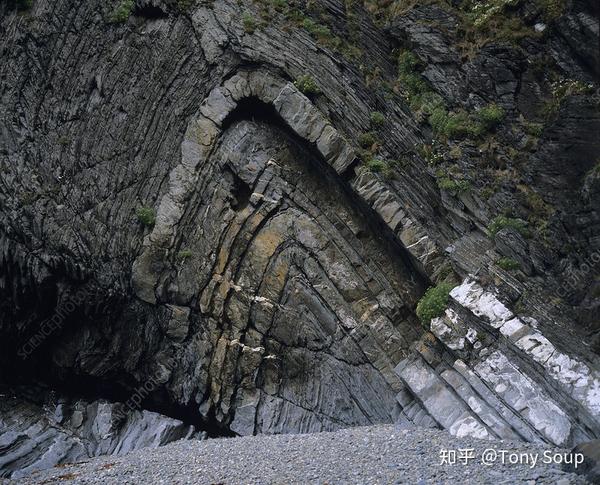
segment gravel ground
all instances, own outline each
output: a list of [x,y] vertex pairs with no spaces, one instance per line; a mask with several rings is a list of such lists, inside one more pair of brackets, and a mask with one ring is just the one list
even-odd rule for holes
[[[278,435],[175,442],[161,448],[140,450],[120,457],[100,457],[86,462],[55,468],[34,474],[17,482],[24,484],[72,483],[77,484],[227,484],[294,484],[298,483],[339,484],[384,484],[399,483],[422,484],[428,483],[467,484],[582,484],[587,483],[582,477],[562,472],[559,465],[542,463],[545,448],[529,444],[453,437],[442,431],[418,428],[400,428],[392,426],[375,426],[342,430],[337,432],[300,435]],[[540,454],[536,465],[519,464],[515,465],[500,463],[500,450],[508,450],[512,452]],[[489,467],[481,464],[482,454],[488,448],[495,448],[498,461]],[[442,449],[457,451],[457,464],[440,464]],[[474,458],[466,465],[460,462],[458,449],[474,449]]]

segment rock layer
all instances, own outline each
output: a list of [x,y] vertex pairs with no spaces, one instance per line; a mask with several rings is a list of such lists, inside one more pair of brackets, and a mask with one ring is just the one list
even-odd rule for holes
[[[143,404],[215,432],[241,434],[323,431],[352,426],[399,421],[444,428],[457,435],[522,440],[567,446],[599,436],[598,358],[595,353],[598,249],[598,172],[592,165],[599,119],[592,87],[559,100],[553,117],[533,143],[526,135],[524,116],[531,117],[548,96],[556,104],[556,88],[524,60],[524,51],[539,63],[546,45],[559,73],[571,71],[581,85],[593,82],[593,59],[575,56],[572,46],[598,32],[585,2],[574,2],[557,22],[564,30],[526,38],[517,46],[491,41],[472,54],[461,52],[459,17],[449,6],[419,5],[398,14],[385,32],[374,24],[361,5],[333,0],[319,2],[340,45],[315,33],[309,17],[298,25],[288,13],[259,2],[242,6],[234,1],[198,2],[181,12],[182,3],[138,0],[124,24],[111,21],[114,6],[98,0],[76,4],[38,0],[28,14],[2,11],[0,145],[0,318],[2,385],[40,379],[51,385],[88,381],[99,399],[107,387],[125,399],[145,388]],[[483,139],[433,141],[432,126],[408,105],[404,86],[398,87],[393,47],[413,49],[423,64],[420,76],[457,114],[495,102],[508,118]],[[446,310],[423,328],[414,311],[426,288],[441,280],[455,284]],[[61,430],[50,433],[62,452],[52,455],[9,440],[28,463],[51,465],[85,452]],[[85,453],[111,453],[163,439],[137,434],[137,424],[120,436],[87,449]],[[471,191],[457,190],[438,174],[452,171],[476,175]],[[374,130],[373,113],[386,111],[374,145],[365,150],[364,133]],[[379,162],[397,159],[390,176],[368,168],[374,149]],[[312,76],[320,94],[303,94],[292,80]],[[513,211],[512,226],[489,229],[508,208]],[[491,173],[497,177],[491,197],[478,184]],[[273,22],[250,27],[248,19],[266,11]],[[179,423],[165,426],[187,437],[190,428]],[[524,17],[533,23],[542,15],[538,7]],[[111,405],[95,400],[84,405],[100,409]],[[512,261],[513,272],[497,263],[502,258]]]
[[201,438],[193,427],[150,411],[129,409],[124,404],[101,401],[70,400],[63,398],[55,399],[48,397],[42,405],[36,405],[27,400],[13,396],[3,396],[0,402],[1,415],[0,432],[0,477],[22,478],[34,472],[67,463],[79,462],[91,457],[106,455],[121,455],[140,448],[154,448],[179,439]]

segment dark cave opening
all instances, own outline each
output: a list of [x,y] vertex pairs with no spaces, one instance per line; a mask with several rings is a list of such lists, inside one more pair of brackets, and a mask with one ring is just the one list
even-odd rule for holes
[[[81,321],[99,317],[93,313],[109,307],[113,313],[124,302],[118,301],[95,303],[88,301],[68,315],[58,331],[53,332],[13,373],[4,372],[19,359],[15,352],[4,360],[2,385],[14,388],[24,384],[36,385],[40,383],[68,397],[92,400],[103,399],[114,402],[127,402],[139,386],[145,384],[136,381],[126,372],[121,369],[111,369],[102,376],[79,375],[76,370],[64,371],[53,365],[53,349],[63,337]],[[343,175],[337,174],[322,157],[314,145],[299,137],[283,120],[272,105],[263,102],[257,98],[248,98],[241,101],[223,123],[223,131],[238,121],[251,120],[272,125],[283,131],[291,141],[307,153],[306,161],[308,170],[326,179],[332,190],[341,191],[349,202],[363,215],[369,232],[384,240],[386,248],[392,258],[396,258],[412,270],[418,284],[424,288],[428,286],[424,272],[375,211],[356,196],[350,184],[355,175],[352,167]],[[206,416],[202,416],[194,400],[185,405],[175,404],[163,387],[159,387],[143,398],[136,409],[152,411],[176,419],[201,431],[205,431],[209,437],[236,436],[228,427],[227,421],[222,423],[217,420],[212,409]],[[253,190],[231,170],[226,170],[232,181],[233,209],[242,210],[248,203]],[[68,274],[61,272],[51,286],[45,294],[57,295],[59,282],[63,286],[69,279]],[[36,324],[31,325],[35,329],[56,310],[48,303]],[[43,303],[56,302],[56,298],[45,297]],[[29,301],[37,301],[38,297],[31,295]],[[6,342],[8,347],[15,344]],[[99,318],[109,318],[106,314]]]
[[166,18],[168,17],[168,13],[158,6],[148,4],[141,6],[136,6],[133,11],[133,15],[136,16],[151,20]]
[[[180,421],[206,433],[209,438],[237,436],[223,423],[218,422],[211,409],[205,417],[200,414],[197,403],[192,400],[185,405],[173,402],[163,387],[154,383],[151,379],[139,382],[123,369],[121,359],[112,368],[98,369],[98,375],[81,374],[75,369],[60,367],[55,361],[57,347],[75,331],[82,321],[91,322],[91,326],[101,326],[101,322],[116,317],[125,302],[119,298],[111,298],[103,301],[95,300],[91,293],[84,293],[90,298],[71,307],[70,302],[75,302],[74,295],[86,285],[71,283],[67,274],[61,271],[43,285],[43,291],[26,293],[31,311],[23,321],[27,323],[13,325],[13,329],[21,327],[23,331],[13,333],[10,338],[3,338],[0,343],[0,394],[22,398],[26,401],[42,406],[50,392],[74,402],[80,399],[89,401],[104,400],[115,403],[123,403],[126,409],[133,411],[151,411]],[[98,366],[102,365],[103,351],[98,349]],[[3,312],[3,320],[7,320],[7,313]],[[148,392],[147,383],[152,384]],[[136,395],[142,399],[133,399]]]

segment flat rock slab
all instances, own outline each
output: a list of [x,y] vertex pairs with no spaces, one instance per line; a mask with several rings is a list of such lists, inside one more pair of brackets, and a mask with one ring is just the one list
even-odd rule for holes
[[[389,425],[347,429],[335,432],[294,435],[267,435],[248,437],[176,442],[157,449],[140,450],[120,457],[106,457],[38,473],[18,483],[29,484],[56,483],[97,484],[228,484],[315,483],[342,484],[434,483],[555,484],[587,484],[581,476],[562,471],[559,465],[542,463],[544,448],[535,445],[505,441],[493,441],[453,437],[442,431],[412,427],[403,429]],[[539,453],[540,458],[535,466],[524,464],[509,465],[498,462],[489,467],[481,464],[482,453],[489,448],[521,453]],[[472,448],[475,457],[466,465],[458,461],[453,465],[441,464],[441,450],[457,450]],[[561,453],[567,450],[554,450]]]

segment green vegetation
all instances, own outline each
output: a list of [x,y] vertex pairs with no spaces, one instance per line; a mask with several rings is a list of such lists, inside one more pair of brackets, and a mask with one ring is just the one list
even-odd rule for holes
[[370,120],[372,125],[376,127],[380,127],[384,125],[386,120],[384,114],[378,111],[372,111],[370,115]]
[[478,137],[482,132],[482,126],[478,123],[466,112],[462,110],[454,113],[449,113],[444,107],[437,107],[429,117],[429,122],[433,130],[436,135],[451,138]]
[[463,110],[455,112],[448,112],[445,107],[441,106],[436,107],[430,115],[428,120],[435,134],[441,136],[451,139],[469,137],[478,137],[494,129],[503,119],[505,114],[503,109],[495,104],[490,104],[480,109],[473,114],[470,114]]
[[316,82],[312,76],[305,74],[297,79],[294,84],[302,93],[308,96],[316,95],[320,94],[321,91]]
[[441,283],[436,286],[429,288],[419,302],[416,309],[416,313],[423,325],[427,326],[432,319],[442,315],[448,304],[449,294],[453,286],[448,283]]
[[257,29],[258,25],[256,20],[255,19],[249,12],[245,12],[242,16],[242,22],[245,32],[251,34]]
[[544,109],[544,113],[547,118],[551,118],[556,115],[563,101],[570,96],[593,93],[595,85],[583,83],[582,81],[569,79],[561,79],[551,84],[551,98],[546,103]]
[[184,12],[188,10],[194,4],[196,0],[176,0],[176,7],[179,12]]
[[440,143],[436,142],[432,142],[431,144],[424,144],[419,147],[419,152],[423,158],[427,161],[430,166],[435,166],[444,161],[444,155],[440,146]]
[[505,112],[503,108],[494,103],[492,103],[482,108],[476,113],[477,117],[482,125],[484,129],[488,131],[496,127],[503,119],[505,115]]
[[531,122],[527,121],[523,121],[522,124],[523,130],[529,135],[538,138],[542,135],[544,128],[544,124],[542,123]]
[[389,178],[393,177],[396,169],[403,167],[408,163],[403,160],[381,158],[381,157],[367,155],[363,157],[363,166],[369,171],[375,173],[381,173],[384,177]]
[[378,144],[378,139],[376,133],[372,132],[367,132],[360,134],[357,140],[360,146],[365,149],[372,149],[374,145]]
[[488,228],[489,232],[494,236],[501,230],[505,228],[513,228],[518,232],[524,237],[530,237],[530,233],[527,227],[527,223],[520,219],[512,218],[505,216],[497,216],[490,224]]
[[[351,59],[358,59],[362,54],[359,48],[350,41],[337,35],[325,24],[331,21],[331,16],[322,8],[313,1],[302,2],[295,0],[254,0],[260,7],[259,16],[264,24],[271,23],[278,15],[287,25],[283,29],[293,26],[302,28],[321,45],[336,51]],[[354,35],[356,23],[352,12],[348,10],[347,15],[348,28],[351,39]]]
[[467,192],[472,189],[471,184],[468,180],[460,179],[453,179],[446,175],[442,176],[437,179],[437,184],[440,189],[453,194],[456,195]]
[[511,271],[520,269],[520,265],[518,262],[511,258],[505,257],[503,257],[499,259],[496,263],[499,267],[507,271]]
[[364,160],[364,166],[370,171],[378,173],[386,171],[387,167],[386,161],[380,158],[376,157],[369,157]]
[[151,207],[141,206],[136,209],[136,215],[140,223],[147,227],[153,227],[155,223],[156,219],[155,211]]
[[561,16],[564,12],[566,5],[566,0],[537,0],[538,5],[542,8],[544,12],[544,16],[545,20],[549,22],[556,19]]
[[111,22],[116,23],[122,23],[127,21],[133,10],[135,4],[134,0],[121,0],[119,4],[113,11],[110,17]]
[[302,25],[305,30],[315,38],[321,41],[325,41],[333,37],[330,30],[327,26],[316,22],[310,18],[307,17],[302,20]]
[[404,50],[399,53],[397,62],[398,68],[398,81],[406,99],[414,111],[419,111],[424,104],[424,97],[429,96],[433,91],[428,83],[420,74],[421,62],[412,52]]
[[417,57],[409,51],[401,51],[398,56],[398,81],[406,99],[413,111],[426,115],[435,135],[451,139],[469,137],[477,137],[493,129],[503,120],[505,113],[501,107],[493,103],[482,108],[473,114],[460,110],[453,112],[449,111],[442,97],[433,91],[429,84],[420,73],[421,63]]
[[188,249],[186,249],[179,251],[177,254],[177,259],[181,261],[183,261],[189,258],[193,255],[192,251]]
[[538,193],[533,191],[534,190],[529,189],[526,198],[526,202],[527,206],[531,209],[533,216],[545,218],[549,217],[554,211],[552,207],[544,201],[544,200]]

